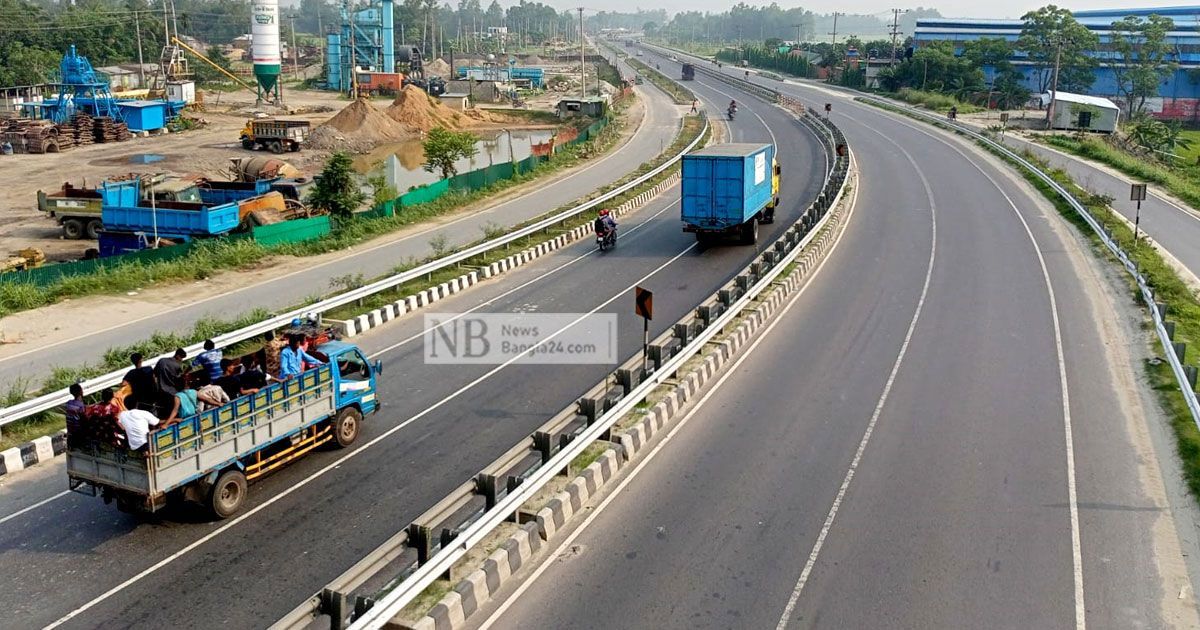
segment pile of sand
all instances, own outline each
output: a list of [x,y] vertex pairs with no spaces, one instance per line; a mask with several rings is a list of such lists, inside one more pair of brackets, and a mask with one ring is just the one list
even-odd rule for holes
[[[488,112],[477,107],[475,108],[468,109],[462,112],[463,116],[478,123],[485,124],[498,122],[494,116]],[[465,121],[469,124],[470,124],[470,121]]]
[[444,105],[436,98],[431,96],[416,86],[410,85],[403,88],[386,112],[387,116],[410,131],[426,132],[435,127],[441,127],[455,130],[474,125],[477,121],[454,111]]
[[427,76],[439,76],[444,78],[449,77],[451,70],[450,65],[445,61],[439,58],[438,58],[423,66]]
[[545,62],[535,54],[525,57],[522,63],[527,66],[540,66]]
[[333,117],[313,130],[307,142],[308,146],[319,149],[345,150],[355,152],[365,152],[379,144],[398,141],[413,137],[407,129],[364,99],[357,99]]

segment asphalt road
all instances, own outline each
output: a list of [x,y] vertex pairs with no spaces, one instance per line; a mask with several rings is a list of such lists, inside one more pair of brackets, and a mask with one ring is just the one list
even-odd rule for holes
[[256,308],[279,310],[299,304],[308,296],[328,290],[330,278],[361,274],[367,278],[382,277],[404,260],[425,258],[434,254],[429,241],[443,235],[451,247],[478,241],[486,225],[515,225],[571,202],[592,191],[621,178],[655,157],[672,142],[679,127],[677,108],[663,93],[650,85],[638,89],[646,107],[644,124],[623,147],[576,172],[539,187],[529,193],[498,204],[482,211],[430,227],[389,243],[351,248],[344,257],[279,277],[264,274],[262,281],[152,316],[40,348],[11,347],[0,360],[0,382],[14,382],[21,377],[37,383],[55,367],[68,367],[98,361],[106,350],[148,338],[152,332],[190,331],[194,322],[205,317],[230,319]]
[[[595,384],[612,368],[604,366],[428,366],[421,364],[421,318],[410,316],[356,338],[366,351],[386,363],[380,386],[384,410],[367,420],[359,448],[349,453],[317,453],[251,487],[250,504],[242,517],[223,523],[207,523],[190,510],[179,510],[144,523],[94,499],[73,494],[57,497],[66,484],[61,462],[22,473],[0,489],[0,605],[0,628],[40,627],[62,619],[65,627],[263,627],[287,612]],[[549,255],[514,273],[440,302],[440,311],[455,312],[474,308],[490,312],[610,312],[619,314],[621,358],[640,351],[641,325],[632,315],[632,287],[640,283],[656,292],[655,335],[692,309],[751,259],[755,248],[727,246],[699,250],[692,236],[681,232],[674,189],[623,223],[618,248],[600,255],[587,240]],[[763,227],[761,249],[797,217],[818,193],[826,166],[815,139],[781,110],[750,103],[732,131],[733,140],[770,142],[773,128],[783,158],[782,206],[775,225]],[[710,91],[713,104],[725,97]]]
[[[960,142],[867,107],[839,101],[833,115],[849,139],[861,171],[858,203],[846,233],[822,270],[762,339],[579,526],[575,526],[525,583],[474,622],[494,628],[1152,628],[1197,626],[1195,602],[1180,541],[1161,477],[1179,475],[1168,453],[1157,454],[1147,435],[1156,418],[1127,352],[1145,347],[1122,336],[1140,320],[1115,308],[1101,287],[1106,281],[1052,208],[994,163]],[[816,104],[827,98],[804,87],[787,90]]]

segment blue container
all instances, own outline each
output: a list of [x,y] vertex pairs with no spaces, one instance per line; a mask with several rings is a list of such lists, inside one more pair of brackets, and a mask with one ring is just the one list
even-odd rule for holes
[[151,131],[163,128],[166,124],[168,103],[162,101],[137,100],[133,101],[118,101],[117,105],[129,129],[133,131]]
[[772,179],[775,147],[768,144],[728,143],[709,146],[684,156],[682,160],[681,218],[689,227],[702,231],[726,231],[744,224],[763,210],[773,200]]
[[254,182],[230,182],[214,181],[201,183],[198,188],[202,202],[206,205],[217,205],[240,201],[271,192],[272,186],[277,179],[261,179]]

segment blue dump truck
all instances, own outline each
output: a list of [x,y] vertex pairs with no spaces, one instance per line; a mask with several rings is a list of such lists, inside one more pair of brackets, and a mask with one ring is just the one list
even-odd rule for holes
[[382,366],[378,361],[372,366],[358,347],[341,341],[326,341],[308,352],[326,363],[286,380],[274,382],[264,388],[150,434],[146,452],[133,451],[113,443],[111,429],[96,425],[68,434],[67,471],[71,490],[116,501],[119,509],[130,512],[155,512],[174,500],[185,500],[204,504],[216,518],[228,518],[241,508],[246,498],[248,482],[279,468],[321,446],[348,447],[359,434],[364,415],[379,410],[375,380]]
[[772,223],[778,200],[780,170],[776,160],[774,144],[727,143],[712,145],[685,155],[682,160],[681,213],[685,232],[695,233],[698,243],[708,244],[735,235],[743,244],[754,244],[758,237],[758,223]]

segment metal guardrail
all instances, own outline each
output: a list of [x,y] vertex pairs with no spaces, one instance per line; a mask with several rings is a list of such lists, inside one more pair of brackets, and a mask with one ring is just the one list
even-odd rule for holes
[[[810,221],[803,217],[779,238],[776,247],[768,248],[736,278],[709,301],[716,302],[724,296],[738,295],[720,315],[710,321],[674,354],[641,380],[625,396],[583,428],[554,455],[524,476],[522,482],[472,520],[461,531],[378,600],[357,602],[350,630],[373,630],[384,627],[431,584],[449,572],[452,566],[503,522],[519,512],[520,508],[591,445],[608,434],[615,424],[656,388],[673,376],[710,341],[717,337],[742,311],[777,279],[819,233],[831,215],[828,211],[839,203],[845,190],[849,160],[848,156],[838,155],[835,147],[845,144],[845,137],[829,121],[810,114],[798,114],[802,123],[814,128],[830,159],[822,194],[809,210],[817,209],[820,216]],[[288,618],[289,623],[297,623],[313,612],[310,606],[301,606],[305,610],[293,611]],[[662,336],[673,336],[680,325],[689,329],[693,322],[690,315]],[[443,511],[462,499],[452,496],[439,503],[438,511]],[[512,451],[500,459],[506,463],[516,457]],[[333,628],[341,627],[343,617],[334,620]],[[345,614],[345,606],[339,606],[334,614]]]
[[900,109],[915,117],[962,134],[981,142],[1019,164],[1048,185],[1082,217],[1111,253],[1119,259],[1127,272],[1135,279],[1144,302],[1149,308],[1159,340],[1195,424],[1200,428],[1200,403],[1165,325],[1164,314],[1156,304],[1153,289],[1141,273],[1137,265],[1077,198],[1039,167],[1004,145],[993,140],[985,135],[967,127],[913,108],[901,106],[892,102],[872,97],[860,96],[857,100],[878,104],[888,108]]
[[[642,184],[674,166],[687,153],[694,149],[710,126],[706,117],[704,126],[697,138],[681,151],[651,171],[596,198],[503,236],[456,252],[406,271],[307,306],[294,309],[258,323],[212,338],[217,347],[222,348],[253,338],[286,325],[294,319],[311,314],[319,314],[411,281],[509,244],[575,217]],[[53,409],[67,402],[71,398],[68,390],[64,389],[0,409],[0,427],[37,413]],[[119,385],[128,368],[124,368],[81,382],[85,394]],[[202,344],[198,343],[184,348],[190,356],[202,350]],[[147,359],[148,365],[171,354],[168,353]]]

